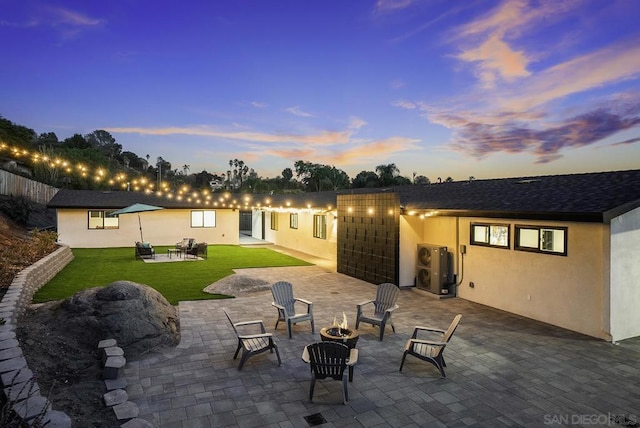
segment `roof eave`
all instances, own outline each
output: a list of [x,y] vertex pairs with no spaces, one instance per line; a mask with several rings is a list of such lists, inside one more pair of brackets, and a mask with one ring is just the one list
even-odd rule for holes
[[533,220],[560,221],[583,222],[589,222],[600,223],[604,222],[604,217],[602,213],[576,212],[542,212],[520,211],[473,210],[453,210],[423,209],[417,208],[414,210],[429,212],[429,216],[475,217],[512,219]]

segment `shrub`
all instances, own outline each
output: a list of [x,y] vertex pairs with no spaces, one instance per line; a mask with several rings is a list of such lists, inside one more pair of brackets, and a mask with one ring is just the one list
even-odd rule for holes
[[10,247],[0,247],[0,289],[8,287],[17,273],[42,258],[56,250],[57,233],[50,231],[41,231],[34,229],[29,240],[19,245],[13,245]]
[[20,224],[25,225],[29,217],[32,207],[31,203],[26,197],[12,197],[0,201],[0,210],[8,217],[12,220]]

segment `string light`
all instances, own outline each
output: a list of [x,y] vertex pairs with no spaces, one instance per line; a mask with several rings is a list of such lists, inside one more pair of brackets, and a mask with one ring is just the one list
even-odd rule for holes
[[[186,185],[182,185],[174,191],[169,182],[164,181],[158,184],[157,190],[154,181],[143,176],[137,177],[129,177],[125,172],[118,172],[109,177],[109,171],[102,167],[96,167],[93,171],[86,165],[82,163],[74,163],[58,157],[54,158],[38,152],[31,152],[26,149],[10,146],[4,142],[0,142],[0,153],[7,152],[12,156],[19,159],[26,158],[34,164],[43,164],[52,169],[57,169],[67,174],[75,174],[84,179],[90,179],[97,183],[101,183],[115,189],[128,189],[149,195],[154,194],[159,197],[181,201],[186,200],[190,202],[194,201],[198,204],[236,208],[267,209],[272,202],[271,198],[266,197],[262,202],[256,201],[252,204],[252,196],[243,194],[241,202],[233,198],[230,192],[225,192],[219,196],[216,202],[209,189],[205,189],[199,192],[191,189]],[[292,207],[292,202],[288,200],[285,203],[288,208]],[[312,205],[307,202],[306,209],[311,210]],[[327,209],[331,210],[332,206],[328,204]],[[280,210],[284,209],[280,206]]]

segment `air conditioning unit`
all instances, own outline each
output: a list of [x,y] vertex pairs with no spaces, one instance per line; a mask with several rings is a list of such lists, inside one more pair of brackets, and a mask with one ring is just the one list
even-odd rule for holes
[[448,266],[448,254],[447,247],[428,244],[418,244],[417,249],[416,272],[416,287],[439,295],[448,293],[446,286],[449,281],[448,275],[449,271]]

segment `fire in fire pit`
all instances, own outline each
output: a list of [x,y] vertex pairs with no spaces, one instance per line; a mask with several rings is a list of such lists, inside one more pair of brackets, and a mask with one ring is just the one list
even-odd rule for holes
[[334,319],[333,326],[322,328],[320,332],[323,341],[332,341],[344,343],[351,349],[355,347],[359,337],[359,333],[355,330],[349,329],[346,316],[343,311],[343,321],[339,324],[335,316]]

